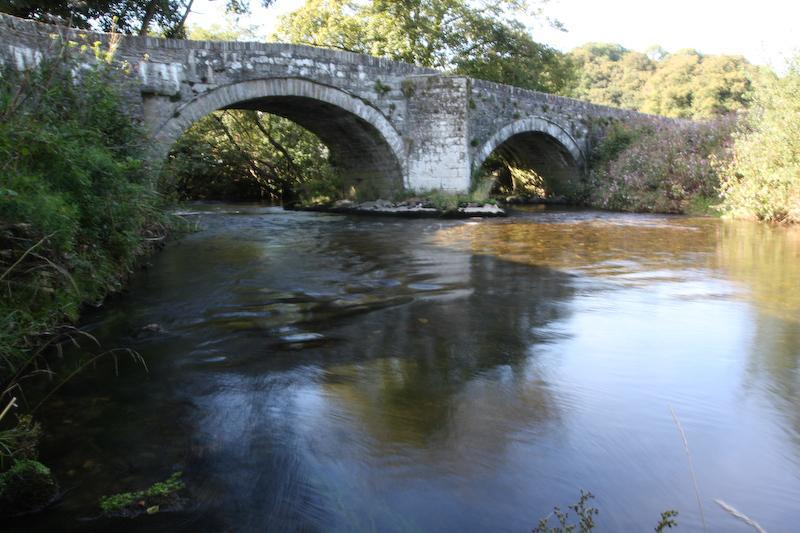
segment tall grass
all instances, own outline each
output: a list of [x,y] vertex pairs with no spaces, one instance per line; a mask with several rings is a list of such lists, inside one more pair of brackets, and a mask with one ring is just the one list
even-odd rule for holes
[[[76,320],[83,304],[100,302],[111,291],[118,289],[137,261],[166,230],[162,201],[154,189],[151,174],[144,162],[145,136],[124,109],[118,78],[124,76],[109,57],[71,56],[66,46],[57,57],[23,73],[6,68],[0,76],[0,294],[0,402],[5,408],[12,395],[18,397],[24,411],[28,404],[20,386],[26,380],[51,373],[46,358],[66,339],[76,340],[81,335],[68,325]],[[14,434],[23,422],[14,427],[11,415],[0,420],[0,442],[18,442]],[[0,453],[14,453],[14,446],[6,446]]]

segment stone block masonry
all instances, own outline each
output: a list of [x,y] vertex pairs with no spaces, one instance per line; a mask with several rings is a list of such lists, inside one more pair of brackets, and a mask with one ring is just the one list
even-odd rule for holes
[[408,186],[414,191],[441,190],[455,193],[467,191],[470,186],[470,164],[467,140],[468,126],[467,100],[470,82],[464,77],[450,77],[439,75],[407,77],[403,87],[407,100],[407,111],[408,117],[406,147],[409,162],[408,175]]
[[[472,176],[495,150],[530,151],[554,150],[558,155],[521,158],[528,161],[559,160],[583,172],[591,141],[602,132],[595,124],[646,116],[637,113],[459,76],[451,76],[430,69],[342,51],[275,43],[216,42],[175,40],[85,32],[38,23],[0,14],[0,65],[21,70],[35,66],[70,41],[78,45],[99,42],[102,49],[115,48],[115,60],[130,65],[132,82],[123,87],[130,114],[146,126],[153,142],[152,158],[162,161],[174,143],[193,122],[218,109],[255,109],[286,117],[318,135],[329,148],[331,159],[354,190],[369,191],[374,196],[388,195],[402,189],[468,192]],[[88,53],[83,60],[90,64],[94,59]]]

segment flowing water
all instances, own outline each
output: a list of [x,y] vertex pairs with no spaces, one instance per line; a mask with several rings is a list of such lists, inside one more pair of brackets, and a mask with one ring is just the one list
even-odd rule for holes
[[[720,498],[752,517],[770,532],[796,531],[800,520],[800,234],[798,230],[707,219],[528,209],[502,220],[404,220],[291,212],[257,206],[201,205],[194,217],[203,229],[167,246],[132,282],[130,289],[87,318],[86,328],[107,347],[130,347],[145,357],[148,372],[121,356],[118,376],[109,361],[75,379],[46,404],[43,460],[53,466],[67,493],[55,510],[17,523],[20,530],[313,531],[528,531],[557,504],[564,508],[586,490],[594,492],[600,531],[651,531],[663,510],[678,509],[680,532],[701,529],[701,519],[685,446],[671,411],[685,430],[705,519],[711,531],[750,531],[713,502]],[[183,470],[189,502],[183,511],[116,521],[94,520],[99,496],[143,487]]]

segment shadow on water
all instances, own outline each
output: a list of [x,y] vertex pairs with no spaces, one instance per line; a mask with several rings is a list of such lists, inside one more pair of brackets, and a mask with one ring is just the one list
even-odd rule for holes
[[[262,212],[207,220],[207,229],[167,248],[129,290],[90,320],[88,328],[107,345],[125,344],[143,353],[151,369],[147,375],[126,366],[115,379],[107,366],[79,377],[48,406],[50,438],[42,450],[70,491],[60,507],[30,523],[43,529],[56,523],[77,529],[109,527],[107,521],[79,522],[78,518],[92,515],[99,495],[145,486],[177,469],[185,470],[193,503],[191,512],[143,518],[137,523],[114,523],[114,529],[151,527],[174,530],[400,529],[420,523],[398,509],[395,491],[407,477],[420,487],[451,478],[451,483],[488,472],[520,431],[535,435],[541,425],[558,424],[558,405],[552,401],[546,369],[537,360],[536,347],[554,340],[547,327],[565,316],[572,293],[570,274],[442,249],[427,241],[436,227],[424,222],[389,224],[352,218]],[[456,504],[438,510],[442,524],[460,520]],[[160,331],[142,331],[146,324],[158,324]],[[418,505],[419,494],[405,505]]]

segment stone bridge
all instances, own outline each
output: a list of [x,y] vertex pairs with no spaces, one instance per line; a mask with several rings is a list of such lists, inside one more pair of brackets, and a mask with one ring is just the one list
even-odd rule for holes
[[427,69],[416,66],[348,52],[304,46],[271,43],[187,41],[83,32],[0,15],[0,63],[22,70],[35,65],[71,41],[78,47],[99,41],[101,49],[115,48],[115,60],[130,64],[132,83],[122,83],[131,114],[141,119],[153,138],[155,157],[165,158],[173,144],[192,123],[218,109],[257,109],[288,118],[316,134],[329,149],[331,160],[351,186],[383,194],[402,189],[466,192],[487,158],[495,152],[539,173],[583,175],[588,153],[598,133],[595,124],[630,118],[637,113]]

